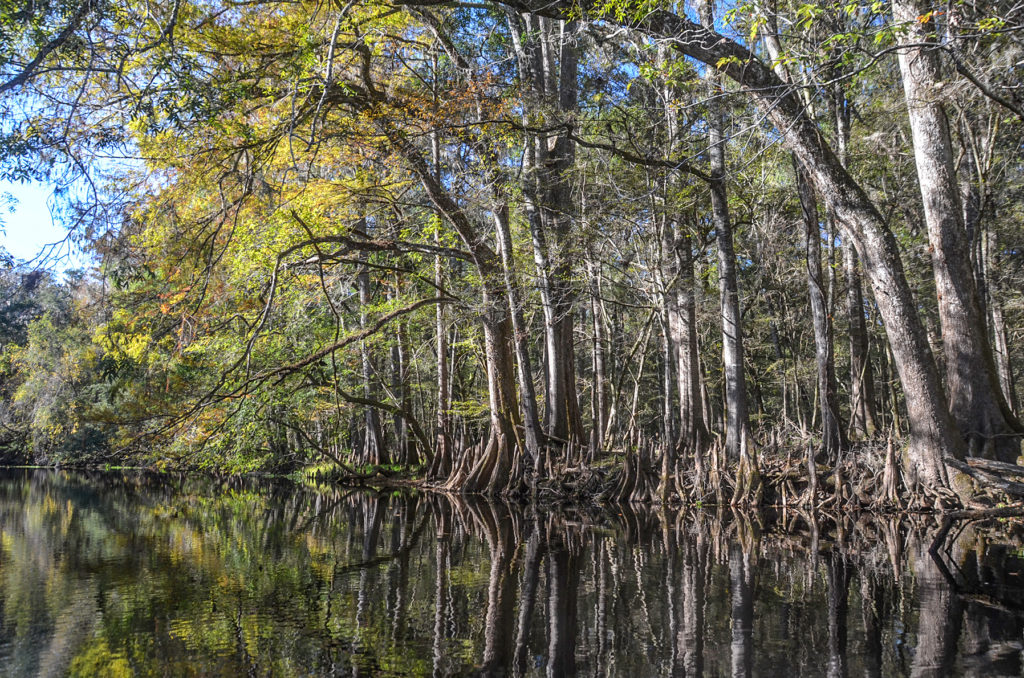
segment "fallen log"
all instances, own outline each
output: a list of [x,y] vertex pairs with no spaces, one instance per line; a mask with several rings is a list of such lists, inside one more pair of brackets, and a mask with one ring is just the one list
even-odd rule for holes
[[1020,477],[1024,477],[1024,466],[976,457],[967,457],[965,460],[970,466],[994,473],[999,474],[1003,474]]
[[1024,483],[1014,482],[974,465],[952,458],[945,458],[946,465],[958,470],[988,486],[1018,497],[1024,497]]

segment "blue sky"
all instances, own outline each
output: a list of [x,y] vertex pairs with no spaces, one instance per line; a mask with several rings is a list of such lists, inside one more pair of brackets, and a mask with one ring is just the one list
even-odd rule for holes
[[10,193],[16,201],[11,212],[6,200],[0,198],[0,219],[3,223],[4,234],[0,234],[0,243],[17,259],[28,261],[34,259],[46,245],[62,240],[67,232],[58,224],[54,224],[49,206],[53,189],[48,185],[37,183],[13,183],[0,181],[0,197]]

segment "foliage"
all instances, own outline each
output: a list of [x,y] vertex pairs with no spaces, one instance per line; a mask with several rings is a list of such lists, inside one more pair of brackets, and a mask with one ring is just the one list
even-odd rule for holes
[[[507,13],[503,6],[352,3],[342,8],[309,2],[88,4],[36,2],[27,18],[7,4],[0,13],[0,79],[11,79],[67,25],[72,32],[3,102],[2,175],[13,179],[68,166],[91,187],[78,195],[83,237],[98,258],[97,269],[60,283],[53,274],[3,269],[0,329],[3,425],[36,461],[81,462],[130,456],[142,463],[232,472],[296,469],[312,463],[363,464],[371,409],[381,418],[387,446],[403,450],[408,467],[422,461],[409,449],[434,445],[439,414],[466,450],[492,425],[494,396],[487,319],[496,309],[509,316],[517,293],[537,384],[550,358],[540,329],[554,322],[546,305],[548,279],[570,287],[575,372],[586,429],[594,429],[606,394],[611,440],[589,463],[680,425],[672,383],[680,368],[667,353],[665,298],[676,283],[666,232],[676,233],[692,262],[702,383],[708,424],[723,417],[720,326],[706,137],[713,110],[724,109],[727,122],[729,207],[733,216],[756,435],[802,442],[816,428],[814,340],[807,318],[807,274],[791,158],[747,92],[709,77],[709,67],[680,56],[642,31],[646,21],[672,9],[667,3],[607,1],[563,21]],[[932,338],[941,336],[924,222],[892,44],[901,31],[882,4],[790,2],[770,12],[758,3],[731,5],[718,29],[763,61],[788,73],[821,137],[837,148],[843,134],[844,162],[896,233],[908,279]],[[1020,60],[1012,8],[958,5],[961,34],[944,47],[950,73],[942,95],[953,119],[964,191],[979,190],[986,216],[973,253],[988,305],[1004,315],[986,330],[1015,340],[1024,306],[1020,293],[1020,124],[1014,112],[1020,75],[997,65]],[[845,293],[855,282],[841,264],[850,239],[825,206],[818,217],[839,374],[850,361]],[[544,233],[531,218],[538,207],[525,157],[560,147],[572,146],[557,173],[569,187],[568,228]],[[880,381],[874,404],[887,428],[905,427],[894,370],[871,294],[856,314],[869,320],[871,363]],[[575,49],[580,61],[573,108],[530,80],[529,45],[543,43],[551,68]],[[1015,408],[1014,380],[1024,358],[1010,340],[1006,389]],[[503,259],[498,221],[507,212],[511,249]],[[443,412],[436,391],[442,370],[452,377]],[[775,37],[783,51],[770,57],[766,41]],[[438,356],[438,323],[448,351]],[[950,20],[928,11],[921,23]],[[570,263],[559,270],[546,256]]]

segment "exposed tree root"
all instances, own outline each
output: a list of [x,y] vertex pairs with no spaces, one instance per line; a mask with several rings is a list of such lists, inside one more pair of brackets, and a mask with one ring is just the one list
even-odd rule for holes
[[[1024,498],[1024,482],[1010,478],[1024,479],[1024,467],[977,457],[945,462],[962,481],[973,481],[968,491],[910,483],[902,468],[897,447],[891,439],[884,444],[857,446],[837,462],[821,462],[808,445],[806,454],[794,456],[789,446],[778,449],[763,448],[755,461],[754,454],[745,454],[735,464],[725,464],[721,446],[714,444],[705,453],[702,474],[698,475],[692,457],[681,457],[676,473],[668,480],[662,477],[661,448],[643,442],[623,455],[618,465],[594,467],[583,462],[591,457],[584,445],[557,455],[548,454],[540,474],[525,463],[517,442],[497,432],[456,456],[449,476],[440,482],[427,480],[424,485],[455,494],[472,494],[589,503],[602,500],[620,504],[730,505],[736,507],[782,507],[821,511],[868,511],[872,512],[935,511],[950,515],[990,510],[1010,497]],[[360,483],[388,480],[379,473],[351,474],[337,481]]]
[[[764,489],[756,458],[747,448],[740,456],[736,472],[736,485],[730,504],[734,506],[759,506],[762,500]],[[749,447],[749,443],[744,435],[744,446]]]

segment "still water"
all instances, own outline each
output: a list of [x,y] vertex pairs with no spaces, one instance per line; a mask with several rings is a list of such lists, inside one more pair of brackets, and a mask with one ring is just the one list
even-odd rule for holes
[[93,474],[32,470],[0,470],[0,676],[254,675],[439,676],[448,675],[603,676],[792,675],[1020,675],[1024,608],[1024,562],[1020,528],[1008,522],[955,524],[933,557],[927,552],[940,526],[929,518],[813,520],[796,514],[752,517],[601,508],[513,507],[499,503],[457,501],[421,494],[307,489],[289,483],[133,474]]

